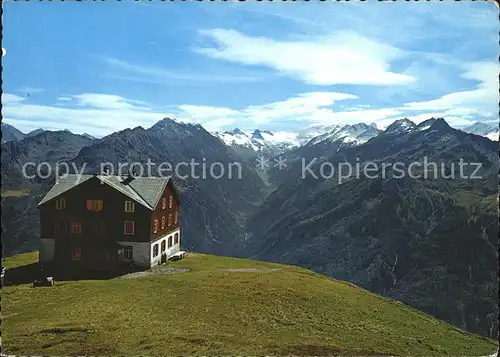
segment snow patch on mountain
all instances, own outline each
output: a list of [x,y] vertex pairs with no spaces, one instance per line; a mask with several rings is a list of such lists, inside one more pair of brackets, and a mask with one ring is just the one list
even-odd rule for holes
[[259,151],[267,149],[277,151],[284,151],[300,145],[299,141],[296,133],[284,132],[274,132],[267,130],[261,130],[257,129],[252,132],[245,132],[238,128],[231,131],[219,132],[212,132],[211,134],[219,138],[228,146],[237,146],[247,148],[255,151]]
[[408,119],[404,118],[405,119],[399,119],[394,122],[386,128],[385,132],[388,133],[401,133],[408,132],[412,131],[418,127],[415,123]]
[[477,122],[469,126],[462,128],[461,130],[469,133],[477,135],[484,136],[493,141],[499,141],[499,130],[498,123],[485,123]]
[[307,144],[308,146],[315,145],[323,141],[348,143],[354,145],[359,145],[366,142],[372,138],[379,135],[380,131],[375,126],[362,123],[352,125],[335,126],[328,132],[314,138],[310,140]]

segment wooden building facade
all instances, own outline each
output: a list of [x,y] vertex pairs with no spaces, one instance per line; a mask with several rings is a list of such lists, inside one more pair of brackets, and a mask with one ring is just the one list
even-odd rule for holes
[[152,177],[125,177],[102,175],[68,175],[59,179],[39,204],[41,228],[40,245],[40,263],[59,269],[69,269],[75,271],[110,270],[120,266],[133,264],[138,267],[147,268],[166,261],[172,255],[180,250],[180,206],[179,195],[170,178]]

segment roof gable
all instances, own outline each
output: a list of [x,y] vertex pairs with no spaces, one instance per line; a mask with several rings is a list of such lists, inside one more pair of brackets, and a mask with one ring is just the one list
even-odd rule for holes
[[65,176],[58,178],[53,186],[39,203],[38,206],[40,206],[57,197],[75,187],[87,181],[93,177],[93,175],[81,175],[81,176],[74,174],[69,174]]
[[73,188],[78,186],[94,177],[104,183],[116,190],[122,193],[136,202],[144,206],[150,210],[154,210],[165,188],[170,180],[170,177],[137,177],[127,184],[123,183],[123,178],[119,176],[101,175],[83,175],[69,174],[58,179],[54,185],[40,202],[38,207],[48,202]]
[[151,206],[152,210],[156,207],[171,177],[164,178],[160,177],[142,177],[134,179],[129,185]]

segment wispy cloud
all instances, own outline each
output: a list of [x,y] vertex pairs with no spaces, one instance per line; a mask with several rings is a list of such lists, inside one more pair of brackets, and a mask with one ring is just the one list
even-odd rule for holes
[[263,80],[262,76],[248,75],[233,75],[221,73],[214,73],[210,74],[205,72],[193,70],[183,70],[179,69],[171,70],[161,67],[142,64],[137,64],[115,58],[107,57],[100,57],[101,60],[113,69],[111,76],[120,79],[142,82],[168,85],[203,84],[226,83],[234,83],[255,82]]
[[408,84],[416,79],[406,74],[391,72],[390,67],[391,62],[405,56],[404,51],[388,45],[368,39],[353,32],[341,31],[334,33],[327,37],[314,37],[307,40],[281,41],[269,38],[248,36],[237,31],[225,29],[200,30],[201,34],[215,41],[215,46],[211,47],[194,48],[196,52],[212,58],[249,65],[267,67],[294,78],[299,79],[309,84],[322,85],[345,84],[382,85],[399,84]]
[[40,93],[44,91],[44,89],[36,87],[26,86],[25,86],[17,89],[17,92],[25,94],[35,94]]

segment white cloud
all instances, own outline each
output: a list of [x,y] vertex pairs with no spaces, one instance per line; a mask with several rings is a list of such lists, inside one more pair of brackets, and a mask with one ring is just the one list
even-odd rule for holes
[[263,124],[279,123],[281,120],[308,121],[321,122],[323,119],[327,121],[332,119],[327,117],[333,112],[328,108],[338,101],[352,99],[357,99],[355,95],[343,93],[331,92],[308,92],[282,101],[259,105],[252,105],[239,110],[234,110],[229,108],[191,105],[186,105],[178,106],[182,113],[178,113],[181,119],[191,119],[207,126],[209,130],[218,130],[223,127],[233,124],[241,126],[253,126]]
[[25,100],[25,98],[20,96],[8,93],[2,93],[1,98],[3,107],[4,106],[11,104],[19,103]]
[[71,107],[62,107],[55,105],[41,105],[29,103],[27,99],[3,92],[2,97],[3,107],[1,115],[20,130],[28,131],[40,127],[61,130],[68,128],[76,133],[87,133],[98,136],[105,135],[112,132],[141,125],[147,127],[166,116],[174,117],[174,114],[151,109],[146,103],[128,99],[115,95],[91,93],[86,93],[70,97],[75,104]]
[[[478,120],[491,119],[488,111],[481,110],[477,107],[464,105],[469,102],[447,101],[454,93],[428,102],[410,103],[402,107],[375,108],[360,103],[360,98],[352,94],[333,92],[307,92],[280,101],[249,106],[239,109],[224,107],[189,105],[180,105],[167,113],[150,104],[116,95],[95,93],[86,93],[62,97],[66,106],[54,105],[41,105],[28,103],[30,99],[7,93],[2,95],[4,117],[15,126],[22,130],[28,131],[39,127],[57,129],[61,130],[67,128],[78,133],[86,132],[92,135],[101,136],[123,129],[140,125],[147,128],[163,117],[177,118],[183,121],[199,123],[209,130],[221,130],[237,127],[249,129],[258,127],[272,129],[285,122],[293,124],[297,129],[313,124],[331,125],[335,124],[376,123],[379,128],[384,128],[397,119],[405,117],[418,123],[431,117],[443,117],[453,126],[458,127],[469,125]],[[487,72],[467,71],[465,75],[476,78],[485,78]],[[479,92],[489,86],[488,81],[483,81],[478,87]],[[336,103],[348,103],[355,99],[354,105],[339,105]],[[478,98],[476,94],[465,98]]]
[[327,37],[312,37],[303,40],[289,41],[280,41],[264,37],[251,37],[234,30],[220,29],[199,31],[216,42],[216,47],[195,48],[194,51],[210,57],[243,64],[269,67],[291,77],[299,79],[309,84],[322,85],[344,84],[387,85],[406,84],[416,80],[411,76],[390,71],[390,62],[405,56],[404,51],[388,45],[370,40],[353,32],[343,31],[336,32]]
[[433,100],[407,103],[400,109],[407,111],[432,111],[441,110],[452,116],[457,115],[464,119],[480,116],[487,117],[494,115],[498,112],[498,96],[499,90],[498,75],[500,71],[500,64],[491,62],[475,62],[461,65],[466,70],[462,75],[463,78],[479,82],[475,89],[450,93]]
[[306,120],[315,114],[319,112],[324,108],[332,106],[337,101],[352,99],[357,99],[356,95],[334,92],[311,92],[304,93],[280,102],[276,102],[262,105],[250,106],[243,110],[242,114],[250,120],[256,123],[266,123],[272,121],[289,118],[293,118],[297,120]]
[[207,130],[218,130],[221,128],[234,124],[241,116],[239,111],[228,108],[207,106],[189,105],[181,105],[178,107],[181,111],[178,115],[179,118],[183,120],[190,121],[202,124]]

